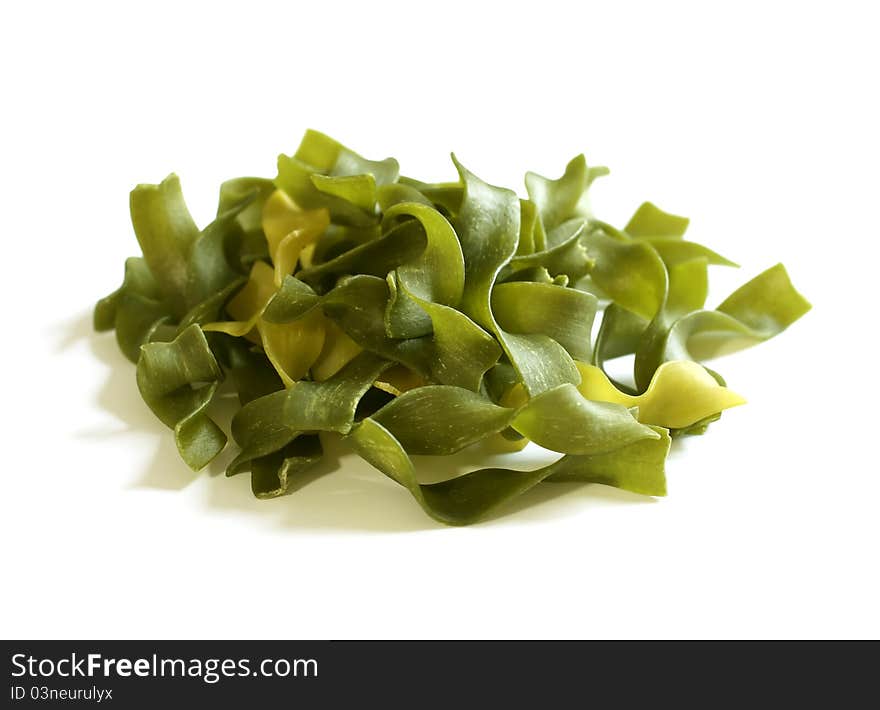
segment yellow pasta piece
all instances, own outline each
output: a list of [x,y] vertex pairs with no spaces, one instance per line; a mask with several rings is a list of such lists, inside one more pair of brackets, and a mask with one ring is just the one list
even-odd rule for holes
[[288,389],[297,381],[303,378],[318,358],[324,346],[325,330],[325,319],[320,309],[316,309],[302,318],[291,323],[277,324],[265,321],[261,316],[266,306],[276,291],[275,270],[263,261],[256,261],[252,267],[249,279],[242,289],[227,305],[227,310],[235,321],[209,323],[202,326],[204,331],[219,331],[235,336],[244,336],[263,347],[267,356]]
[[424,378],[403,365],[398,364],[387,369],[374,384],[375,387],[396,396],[398,396],[404,392],[428,384]]
[[268,249],[274,265],[274,282],[276,287],[280,285],[285,276],[292,273],[303,249],[313,244],[329,225],[329,214],[326,209],[302,210],[282,190],[276,190],[267,200],[264,206],[262,216],[262,225],[268,244]]
[[646,391],[642,395],[632,396],[618,390],[599,367],[581,362],[576,363],[582,379],[578,389],[587,399],[616,403],[629,407],[638,407],[639,422],[675,429],[686,427],[729,408],[743,404],[747,401],[726,387],[721,386],[703,367],[695,362],[682,360],[666,362],[657,369]]
[[322,382],[334,375],[363,350],[358,344],[354,341],[331,320],[325,318],[324,325],[325,332],[323,348],[317,359],[312,366],[311,371],[313,379],[318,382]]

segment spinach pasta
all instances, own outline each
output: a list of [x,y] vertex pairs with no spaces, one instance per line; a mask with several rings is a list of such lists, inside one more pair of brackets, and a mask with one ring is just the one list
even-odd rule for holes
[[[810,309],[779,263],[737,289],[715,309],[706,309],[709,266],[736,266],[730,260],[684,237],[689,221],[645,202],[621,230],[595,217],[586,199],[591,183],[608,170],[588,166],[582,155],[572,160],[558,180],[527,173],[527,198],[484,182],[452,156],[459,180],[434,184],[402,176],[396,160],[369,161],[321,133],[308,130],[294,156],[280,155],[275,179],[236,178],[221,185],[216,219],[200,231],[190,216],[175,174],[156,185],[138,185],[131,193],[131,217],[142,256],[127,259],[122,286],[95,306],[95,329],[114,330],[121,352],[136,365],[136,383],[146,404],[173,433],[181,457],[192,469],[204,468],[228,443],[227,434],[208,412],[221,386],[235,389],[240,406],[230,425],[237,452],[226,474],[250,473],[253,493],[262,499],[283,495],[323,455],[320,432],[343,434],[366,461],[409,491],[426,513],[445,524],[466,524],[479,520],[538,483],[561,481],[597,482],[656,497],[666,494],[664,462],[673,436],[701,433],[728,408],[745,402],[704,361],[776,336]],[[486,468],[430,484],[420,482],[410,455],[447,456],[487,438],[513,450],[533,442],[560,455],[555,462],[532,471]],[[634,358],[632,382],[616,381],[606,371],[606,362],[624,355]]]

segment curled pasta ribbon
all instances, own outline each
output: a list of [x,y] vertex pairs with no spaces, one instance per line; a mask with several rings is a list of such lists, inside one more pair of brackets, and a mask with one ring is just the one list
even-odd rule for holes
[[581,362],[576,363],[582,376],[578,389],[587,399],[620,404],[629,408],[638,407],[638,421],[671,429],[685,428],[729,408],[746,403],[745,399],[725,386],[721,386],[704,367],[694,361],[667,361],[657,369],[646,391],[639,395],[629,395],[618,390],[599,367]]

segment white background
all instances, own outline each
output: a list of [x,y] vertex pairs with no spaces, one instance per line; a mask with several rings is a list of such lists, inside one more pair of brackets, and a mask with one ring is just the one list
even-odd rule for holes
[[[6,3],[0,19],[2,82],[2,415],[0,634],[6,637],[878,637],[878,563],[877,364],[878,174],[877,45],[872,3],[558,3],[524,3],[159,3]],[[371,158],[397,156],[407,174],[436,179],[453,178],[449,150],[485,180],[518,187],[527,168],[555,177],[578,151],[613,170],[592,193],[597,214],[620,226],[643,199],[692,218],[690,235],[744,265],[737,273],[717,270],[716,302],[738,284],[781,259],[815,309],[780,338],[715,365],[751,403],[726,414],[707,436],[678,443],[668,463],[669,497],[656,501],[601,487],[542,487],[508,516],[468,528],[444,528],[427,519],[404,490],[351,457],[291,497],[262,503],[250,497],[248,478],[189,472],[136,392],[133,367],[117,353],[112,335],[90,333],[91,304],[121,282],[123,258],[137,252],[127,208],[130,187],[178,172],[193,214],[202,225],[211,218],[220,181],[244,173],[273,177],[276,154],[293,151],[306,127],[320,128]]]

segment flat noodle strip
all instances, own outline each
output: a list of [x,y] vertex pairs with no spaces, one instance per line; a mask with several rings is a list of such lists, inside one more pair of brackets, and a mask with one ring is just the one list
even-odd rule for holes
[[659,430],[657,439],[643,440],[609,454],[590,456],[564,456],[552,464],[530,471],[495,468],[482,469],[438,483],[422,484],[418,481],[413,464],[406,451],[390,432],[373,419],[367,419],[357,427],[350,437],[360,455],[373,466],[408,490],[428,515],[445,524],[462,525],[474,523],[488,517],[504,505],[543,481],[561,481],[605,484],[647,495],[661,496],[666,494],[664,463],[670,440],[665,430]]

